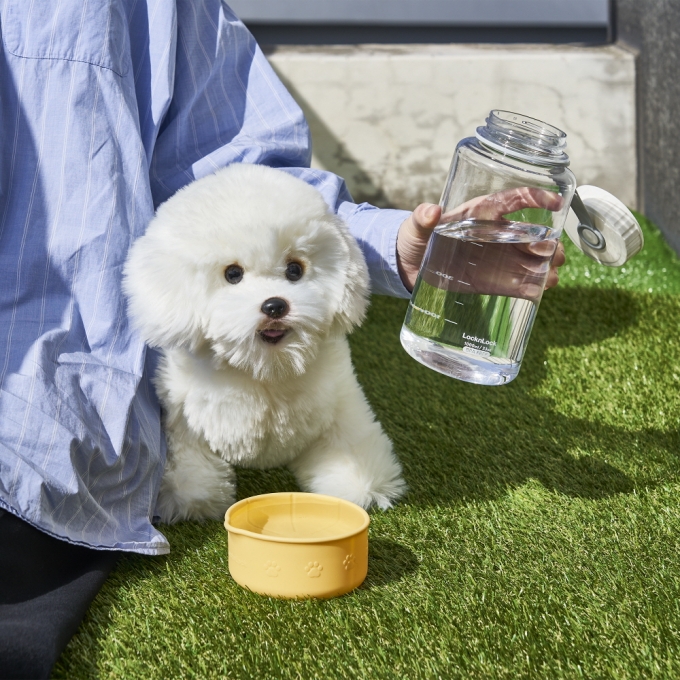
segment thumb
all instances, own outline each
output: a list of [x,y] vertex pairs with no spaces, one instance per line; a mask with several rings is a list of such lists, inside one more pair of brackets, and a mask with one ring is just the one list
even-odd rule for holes
[[441,208],[437,204],[422,203],[413,211],[411,219],[414,231],[419,237],[428,239],[432,230],[439,222],[442,212]]
[[434,228],[439,222],[441,215],[441,209],[437,204],[420,204],[402,224],[397,237],[397,261],[399,273],[402,281],[408,290],[412,290],[430,237]]

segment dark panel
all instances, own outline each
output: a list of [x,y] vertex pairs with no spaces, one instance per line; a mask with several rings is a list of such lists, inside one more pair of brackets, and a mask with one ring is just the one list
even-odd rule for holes
[[569,27],[565,28],[543,27],[471,27],[419,26],[415,27],[393,26],[323,25],[278,25],[247,22],[248,27],[261,45],[269,46],[278,45],[388,44],[499,43],[503,44],[520,43],[539,43],[601,45],[609,42],[608,28]]
[[680,223],[678,219],[678,191],[680,187],[680,69],[680,2],[676,0],[617,0],[614,13],[617,38],[640,50],[637,65],[638,147],[640,201],[643,212],[660,227],[675,250],[680,252]]

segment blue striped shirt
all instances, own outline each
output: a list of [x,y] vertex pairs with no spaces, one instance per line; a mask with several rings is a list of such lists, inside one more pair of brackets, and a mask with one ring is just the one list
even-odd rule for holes
[[50,534],[78,544],[152,554],[168,552],[168,541],[151,523],[165,455],[158,404],[149,381],[155,357],[130,327],[120,285],[122,266],[131,242],[143,232],[158,205],[187,183],[233,162],[259,163],[286,169],[316,187],[334,210],[346,219],[369,261],[374,292],[406,296],[396,270],[396,231],[407,213],[353,204],[342,180],[330,173],[310,169],[310,138],[303,114],[277,78],[248,31],[221,0],[0,0],[0,398],[0,505]]

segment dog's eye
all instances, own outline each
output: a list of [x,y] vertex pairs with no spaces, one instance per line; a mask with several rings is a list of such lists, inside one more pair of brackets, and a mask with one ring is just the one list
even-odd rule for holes
[[242,280],[244,271],[242,267],[236,264],[232,264],[227,267],[225,271],[225,277],[227,281],[231,284],[237,284]]
[[304,270],[301,264],[293,261],[288,263],[285,274],[286,278],[290,281],[297,281],[303,276]]

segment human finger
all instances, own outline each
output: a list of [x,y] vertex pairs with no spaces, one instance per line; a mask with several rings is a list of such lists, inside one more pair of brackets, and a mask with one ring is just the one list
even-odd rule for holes
[[565,249],[563,243],[559,240],[553,260],[552,265],[557,268],[558,268],[564,265],[566,261],[566,256]]
[[411,290],[415,284],[416,278],[433,229],[440,223],[441,209],[437,204],[426,204],[419,205],[401,225],[397,237],[397,261],[399,274],[406,288]]
[[493,220],[501,219],[505,215],[525,208],[541,208],[553,211],[559,210],[563,203],[562,197],[557,193],[533,187],[518,187],[471,199],[443,215],[441,220],[445,222],[471,218]]
[[566,260],[566,256],[563,244],[559,241],[546,281],[545,289],[551,288],[557,285],[559,281],[559,275],[558,268],[565,264]]
[[495,198],[494,205],[497,211],[497,219],[505,214],[528,208],[540,208],[552,211],[556,211],[561,208],[563,201],[562,197],[557,193],[550,191],[533,187],[519,187],[521,188],[507,190],[494,194]]
[[441,216],[441,208],[435,204],[423,203],[416,207],[411,216],[412,221],[415,233],[421,238],[428,240],[432,231],[438,224]]

